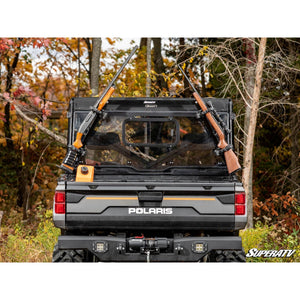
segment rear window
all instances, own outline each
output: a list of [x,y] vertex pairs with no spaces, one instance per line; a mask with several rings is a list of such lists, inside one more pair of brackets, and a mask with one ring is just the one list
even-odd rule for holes
[[[220,165],[225,165],[222,157],[216,156],[215,151],[217,141],[205,124],[193,117],[175,117],[171,119],[167,116],[159,118],[143,117],[138,115],[130,119],[125,116],[115,115],[110,112],[104,120],[98,120],[88,136],[86,142],[86,152],[85,159],[87,164],[101,166],[117,165],[124,166],[131,166],[137,169],[160,170],[171,167],[181,166],[189,166],[200,167]],[[86,114],[84,113],[76,113],[74,136]]]

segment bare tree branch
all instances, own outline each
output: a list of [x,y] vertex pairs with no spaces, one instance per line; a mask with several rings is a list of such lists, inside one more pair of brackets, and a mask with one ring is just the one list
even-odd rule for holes
[[0,97],[2,101],[6,101],[14,105],[16,111],[18,115],[20,115],[22,118],[35,125],[42,131],[44,132],[58,142],[65,146],[67,145],[67,139],[64,137],[56,134],[42,125],[42,124],[33,119],[32,119],[24,114],[17,104],[16,104],[11,100],[9,100],[5,99],[1,94]]
[[89,71],[86,67],[85,65],[72,49],[67,43],[64,43],[67,48],[73,55],[76,59],[77,60],[78,60],[83,67],[88,74],[89,72]]
[[234,83],[242,98],[247,106],[250,107],[250,105],[246,99],[242,91],[241,91],[237,82],[229,68],[227,64],[220,55],[218,55],[212,48],[208,48],[216,55],[214,56],[218,57],[226,69],[229,75]]
[[26,201],[25,210],[27,212],[29,207],[29,203],[30,195],[34,185],[35,180],[37,173],[38,168],[41,160],[45,152],[52,142],[48,143],[46,147],[43,150],[40,156],[35,169],[34,175],[32,179],[32,183],[29,191],[28,194]]

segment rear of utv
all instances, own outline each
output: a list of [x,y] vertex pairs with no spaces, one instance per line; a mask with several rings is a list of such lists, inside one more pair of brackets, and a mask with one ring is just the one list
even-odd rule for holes
[[[236,175],[228,173],[223,153],[215,147],[218,141],[205,117],[199,115],[194,99],[170,98],[111,98],[87,136],[83,155],[75,172],[63,174],[59,180],[55,195],[54,212],[54,224],[63,230],[53,254],[53,261],[225,261],[244,261],[245,257],[238,231],[246,226],[246,211],[244,190]],[[69,119],[69,147],[73,144],[79,127],[96,99],[92,98],[73,98],[70,103],[68,115]],[[209,100],[226,126],[226,137],[229,144],[233,144],[233,123],[232,102],[228,99],[210,99]]]
[[232,103],[231,99],[198,99],[198,94],[194,93],[194,98],[109,98],[114,89],[111,84],[100,98],[73,98],[70,102],[68,113],[69,124],[68,133],[68,153],[61,167],[65,171],[59,179],[55,194],[53,217],[55,226],[62,229],[53,253],[53,262],[245,262],[245,257],[238,231],[246,226],[247,216],[244,189],[234,172],[240,167],[232,150],[234,137]]

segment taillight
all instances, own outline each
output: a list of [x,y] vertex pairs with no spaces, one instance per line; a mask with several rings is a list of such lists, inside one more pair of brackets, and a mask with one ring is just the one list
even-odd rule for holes
[[245,193],[238,193],[240,194],[235,194],[235,204],[245,204]]
[[245,213],[245,205],[235,205],[235,214],[238,215],[244,215]]
[[55,203],[55,213],[58,214],[65,214],[65,192],[57,191],[56,190],[54,199]]
[[235,215],[245,215],[246,210],[245,203],[246,205],[245,197],[245,193],[237,193],[239,194],[235,194]]

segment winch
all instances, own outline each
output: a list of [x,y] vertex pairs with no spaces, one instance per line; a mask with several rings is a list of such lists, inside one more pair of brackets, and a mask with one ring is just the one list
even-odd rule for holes
[[166,251],[170,247],[171,243],[171,241],[166,238],[146,238],[142,236],[140,237],[132,237],[127,239],[128,248],[130,252],[139,252],[142,254],[146,254],[148,251],[152,254],[158,254],[162,251]]

